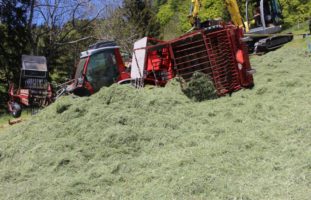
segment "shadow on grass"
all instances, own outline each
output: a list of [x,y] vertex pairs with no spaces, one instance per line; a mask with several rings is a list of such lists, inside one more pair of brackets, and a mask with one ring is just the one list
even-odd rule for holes
[[4,91],[6,90],[1,88],[0,93],[0,116],[7,113],[7,106],[8,96],[6,91]]

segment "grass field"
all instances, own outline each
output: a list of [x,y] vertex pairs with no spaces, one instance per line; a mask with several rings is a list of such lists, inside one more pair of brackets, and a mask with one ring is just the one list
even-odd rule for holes
[[178,85],[173,83],[166,88],[149,88],[138,90],[125,86],[113,86],[102,90],[90,98],[76,98],[66,97],[58,101],[30,120],[0,132],[0,199],[200,199],[245,200],[282,199],[310,200],[311,193],[311,55],[306,52],[306,40],[298,39],[281,49],[259,57],[252,57],[252,65],[257,71],[255,78],[255,88],[251,90],[243,90],[226,97],[199,103],[191,101],[178,89]]
[[1,114],[0,117],[0,130],[8,125],[8,122],[11,118],[12,117],[8,114]]
[[[4,110],[2,114],[0,114],[0,132],[5,130],[6,129],[10,127],[9,122],[9,120],[16,120],[18,119],[14,119],[11,114],[5,113],[8,111]],[[31,119],[31,111],[29,110],[23,110],[22,114],[20,118],[23,122],[24,121]]]

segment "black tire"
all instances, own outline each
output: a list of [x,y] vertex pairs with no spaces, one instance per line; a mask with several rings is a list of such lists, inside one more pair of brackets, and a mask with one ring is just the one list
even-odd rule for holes
[[73,94],[80,97],[84,97],[91,96],[91,95],[90,91],[83,87],[77,87],[79,88],[75,88],[73,91]]
[[17,103],[13,103],[12,108],[12,116],[15,118],[19,118],[21,116],[22,110],[21,106]]

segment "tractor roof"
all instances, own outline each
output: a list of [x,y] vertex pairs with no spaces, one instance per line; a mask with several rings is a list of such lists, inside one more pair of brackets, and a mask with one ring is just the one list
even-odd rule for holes
[[80,58],[84,58],[90,56],[99,52],[111,49],[119,49],[120,47],[113,41],[101,41],[91,45],[90,45],[88,50],[83,52],[81,52]]
[[47,62],[45,57],[43,56],[36,56],[22,55],[22,70],[42,71],[46,72],[48,71],[47,66]]

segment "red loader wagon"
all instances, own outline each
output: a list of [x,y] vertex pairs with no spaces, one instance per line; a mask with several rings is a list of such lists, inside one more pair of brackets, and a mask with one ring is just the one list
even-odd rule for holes
[[213,82],[219,96],[222,96],[244,88],[250,88],[254,86],[253,73],[256,71],[251,68],[249,59],[247,46],[243,41],[243,30],[234,26],[224,26],[219,25],[199,30],[182,36],[176,39],[169,41],[161,41],[148,38],[144,38],[136,42],[134,48],[131,74],[131,78],[137,80],[143,79],[145,83],[152,83],[156,85],[165,85],[167,81],[177,76],[181,77],[187,81],[191,79],[193,73],[198,71],[207,74]]

